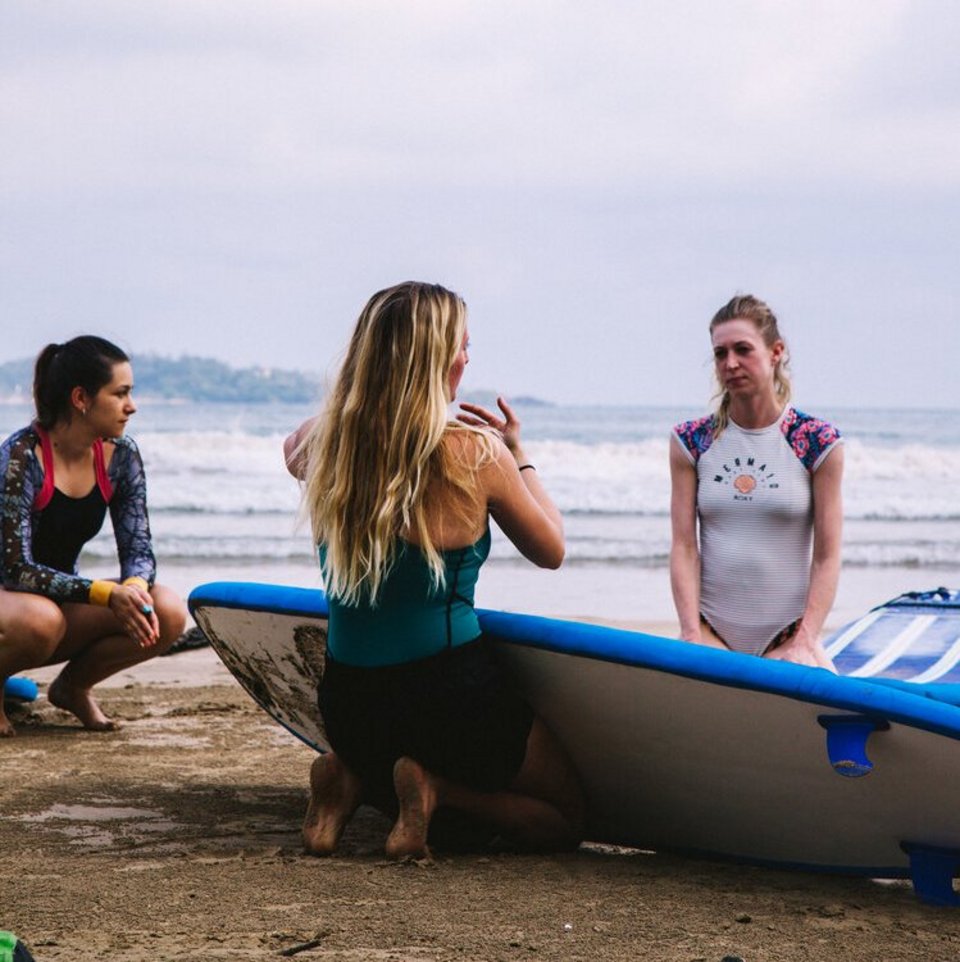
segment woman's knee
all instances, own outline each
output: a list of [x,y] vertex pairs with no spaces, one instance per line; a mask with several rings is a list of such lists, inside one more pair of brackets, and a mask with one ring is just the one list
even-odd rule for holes
[[160,628],[160,634],[161,642],[172,643],[182,632],[186,623],[187,611],[185,603],[175,592],[161,585],[154,585],[150,592]]
[[566,751],[546,724],[538,716],[534,720],[528,740],[527,754],[522,767],[512,787],[516,790],[540,799],[554,806],[569,824],[572,833],[580,839],[585,826],[586,804],[580,779]]
[[0,642],[13,646],[36,665],[43,664],[53,653],[62,640],[66,630],[66,620],[60,607],[48,598],[24,593],[13,598],[6,594],[3,617],[0,621]]

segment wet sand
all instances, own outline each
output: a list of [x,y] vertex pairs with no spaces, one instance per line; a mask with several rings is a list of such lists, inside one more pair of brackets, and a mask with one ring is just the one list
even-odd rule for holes
[[[228,676],[209,648],[154,661],[99,689],[105,709],[124,723],[121,732],[89,734],[43,699],[14,713],[18,736],[0,743],[0,926],[21,935],[39,962],[253,959],[395,960],[402,962],[461,960],[719,960],[732,955],[747,960],[946,960],[960,955],[960,914],[918,904],[909,886],[706,862],[626,849],[585,845],[577,852],[549,857],[498,852],[438,853],[433,863],[389,863],[382,855],[389,824],[374,810],[360,809],[336,857],[320,860],[303,855],[298,828],[305,809],[307,774],[313,753],[268,718]],[[53,671],[34,673],[45,684]]]

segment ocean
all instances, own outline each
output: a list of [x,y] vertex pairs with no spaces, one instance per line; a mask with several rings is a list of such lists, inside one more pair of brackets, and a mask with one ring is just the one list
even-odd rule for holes
[[[667,566],[670,540],[668,438],[672,424],[702,412],[650,407],[520,405],[526,451],[565,516],[568,556],[560,572],[540,572],[524,561],[498,531],[477,591],[480,606],[662,626],[674,619]],[[212,580],[248,580],[311,586],[320,584],[307,526],[298,523],[299,487],[284,469],[281,442],[314,408],[287,404],[196,404],[143,400],[130,426],[146,465],[152,530],[162,580],[186,594],[195,583]],[[837,602],[828,624],[838,626],[899,592],[940,586],[960,587],[960,411],[818,410],[814,412],[838,425],[846,440],[843,567]],[[113,536],[105,530],[85,550],[80,566],[92,576],[115,573]],[[0,432],[5,436],[29,421],[31,410],[24,404],[0,404]]]

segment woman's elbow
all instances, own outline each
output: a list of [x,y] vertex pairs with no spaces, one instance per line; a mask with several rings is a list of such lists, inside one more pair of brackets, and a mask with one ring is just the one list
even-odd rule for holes
[[297,432],[286,437],[283,446],[284,459],[287,470],[295,479],[302,480],[303,474],[303,453],[300,447],[300,440]]
[[838,547],[824,547],[814,550],[812,559],[812,563],[814,567],[822,569],[835,569],[839,571],[842,561],[841,549]]
[[26,585],[29,580],[27,576],[29,571],[29,567],[19,562],[9,563],[5,570],[0,587],[9,591],[19,591],[26,590]]
[[675,563],[694,562],[699,561],[699,546],[695,534],[673,532],[671,540],[669,555],[671,564]]
[[535,561],[539,567],[552,570],[556,570],[560,568],[565,558],[565,544],[562,540],[546,547]]

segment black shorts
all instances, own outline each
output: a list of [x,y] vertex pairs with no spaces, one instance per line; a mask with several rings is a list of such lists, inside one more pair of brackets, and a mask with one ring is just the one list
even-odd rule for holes
[[328,659],[317,699],[331,746],[344,763],[362,779],[365,799],[388,811],[396,806],[392,777],[394,762],[407,755],[434,773],[480,791],[498,791],[510,785],[523,764],[534,712],[508,683],[483,637],[472,642],[448,649],[435,656],[393,666],[352,667]]

